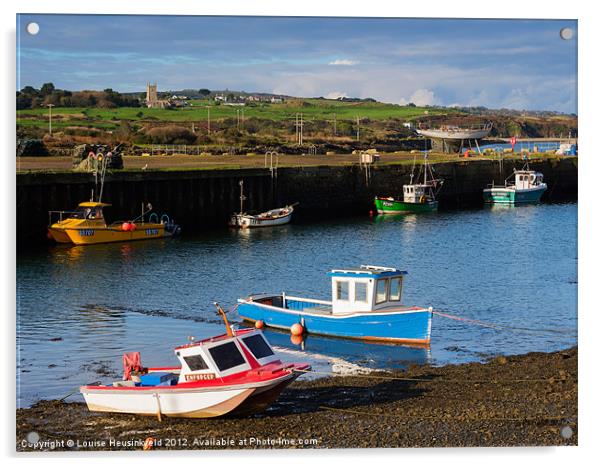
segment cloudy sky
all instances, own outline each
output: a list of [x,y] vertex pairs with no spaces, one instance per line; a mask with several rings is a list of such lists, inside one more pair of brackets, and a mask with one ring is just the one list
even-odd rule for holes
[[[143,91],[147,81],[157,82],[161,91],[188,88],[230,89],[311,97],[371,97],[384,102],[438,105],[481,105],[493,108],[548,110],[577,113],[577,22],[572,20],[449,20],[413,19],[290,18],[58,15],[19,15],[17,22],[18,88],[52,82],[59,88],[72,90],[112,88],[119,91]],[[564,41],[558,32],[565,27],[573,28],[574,37]],[[29,35],[25,28],[32,21],[40,25],[39,34]]]

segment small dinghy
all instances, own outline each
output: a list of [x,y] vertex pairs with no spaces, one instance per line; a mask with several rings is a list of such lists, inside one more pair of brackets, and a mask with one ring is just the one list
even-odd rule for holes
[[257,214],[244,213],[244,201],[246,198],[243,191],[243,183],[242,179],[239,183],[240,187],[240,212],[232,214],[228,223],[230,227],[241,228],[245,228],[268,227],[288,224],[291,220],[294,208],[298,203],[271,210]]
[[260,330],[252,329],[235,330],[231,328],[224,312],[216,303],[226,324],[227,332],[221,335],[175,348],[175,354],[181,363],[179,367],[142,368],[139,353],[124,354],[124,375],[122,380],[106,385],[90,385],[79,387],[90,411],[113,412],[148,415],[175,417],[198,418],[216,417],[230,414],[245,415],[263,411],[276,400],[282,390],[304,372],[312,368],[306,363],[284,364],[274,352]]

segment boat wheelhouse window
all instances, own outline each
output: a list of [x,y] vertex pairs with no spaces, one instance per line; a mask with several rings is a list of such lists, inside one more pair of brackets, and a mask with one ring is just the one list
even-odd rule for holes
[[384,302],[387,301],[387,281],[389,281],[385,279],[381,279],[376,281],[376,304],[379,304]]
[[367,285],[366,283],[356,282],[355,285],[355,301],[358,302],[367,302]]
[[392,301],[398,301],[401,299],[402,279],[400,278],[392,278],[390,281],[389,300]]
[[270,347],[265,341],[261,335],[257,334],[250,336],[242,339],[244,343],[248,348],[256,359],[260,359],[266,357],[271,356],[274,354]]
[[193,371],[198,371],[208,369],[208,365],[206,363],[204,359],[201,355],[193,355],[191,356],[184,356],[184,360],[192,372]]
[[76,210],[71,213],[70,218],[81,219],[85,219],[86,217],[86,212],[84,208],[82,207],[77,207]]
[[224,344],[210,348],[208,350],[217,366],[220,371],[224,371],[243,364],[246,362],[235,343],[233,342],[229,342]]
[[345,281],[337,281],[336,284],[336,294],[337,300],[341,300],[348,301],[349,299],[349,282]]

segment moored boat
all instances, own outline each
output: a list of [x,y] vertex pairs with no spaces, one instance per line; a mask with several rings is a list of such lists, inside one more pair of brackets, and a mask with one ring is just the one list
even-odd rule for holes
[[[522,170],[515,170],[513,174],[505,180],[504,185],[497,186],[493,183],[483,190],[483,198],[485,203],[500,204],[511,204],[536,203],[540,201],[541,197],[547,188],[547,184],[543,182],[543,174],[529,169],[528,160]],[[515,181],[508,181],[513,177]]]
[[[179,233],[181,229],[167,215],[163,215],[160,220],[157,214],[151,213],[152,207],[148,204],[146,212],[143,207],[142,215],[133,220],[119,221],[107,224],[104,215],[104,209],[112,204],[94,201],[80,203],[74,211],[49,211],[48,237],[59,243],[66,243],[78,245],[85,245],[162,238],[170,237]],[[53,222],[54,217],[57,221]]]
[[261,321],[267,326],[284,329],[291,329],[295,324],[299,324],[305,332],[337,337],[407,344],[429,345],[431,336],[432,308],[402,305],[402,283],[407,272],[392,268],[373,266],[362,266],[354,269],[335,269],[330,272],[332,293],[332,300],[328,301],[291,296],[285,293],[252,295],[238,301],[238,314],[245,320],[251,322]]
[[[432,212],[438,210],[438,202],[436,198],[438,192],[443,183],[443,180],[435,178],[431,167],[428,162],[428,154],[425,150],[424,154],[423,175],[423,181],[418,183],[413,183],[415,165],[410,176],[410,183],[403,186],[403,198],[379,196],[375,196],[375,205],[376,209],[379,214],[391,214]],[[417,178],[421,176],[419,171]]]
[[299,203],[296,203],[257,214],[244,213],[244,202],[245,198],[243,188],[243,183],[242,179],[239,183],[240,187],[240,212],[232,214],[229,221],[229,226],[239,228],[251,228],[276,226],[288,224],[291,220],[294,208]]
[[[150,203],[146,205],[142,204],[141,215],[132,220],[118,221],[108,224],[105,219],[104,209],[112,205],[102,202],[104,182],[107,166],[112,158],[91,152],[88,159],[94,167],[95,188],[92,192],[90,201],[80,203],[74,211],[49,211],[48,237],[58,243],[84,245],[152,239],[169,237],[179,234],[181,229],[165,214],[160,217],[154,212]],[[99,194],[95,200],[95,193]]]
[[283,389],[303,373],[311,369],[307,363],[287,364],[281,362],[259,329],[231,329],[223,311],[219,308],[226,323],[226,334],[177,347],[174,351],[181,365],[174,367],[142,368],[139,353],[124,354],[124,378],[108,385],[91,385],[79,387],[90,411],[126,413],[174,417],[201,418],[217,417],[229,414],[249,414],[262,411],[275,401]]

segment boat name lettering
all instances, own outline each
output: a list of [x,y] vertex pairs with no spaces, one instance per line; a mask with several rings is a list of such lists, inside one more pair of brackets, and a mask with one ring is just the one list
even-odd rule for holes
[[155,236],[159,234],[159,233],[158,229],[146,229],[145,232],[147,236]]
[[79,235],[82,236],[94,236],[94,230],[92,229],[82,229],[80,230],[79,231]]
[[186,381],[207,380],[215,379],[215,374],[213,373],[205,373],[201,374],[186,374],[185,377]]

